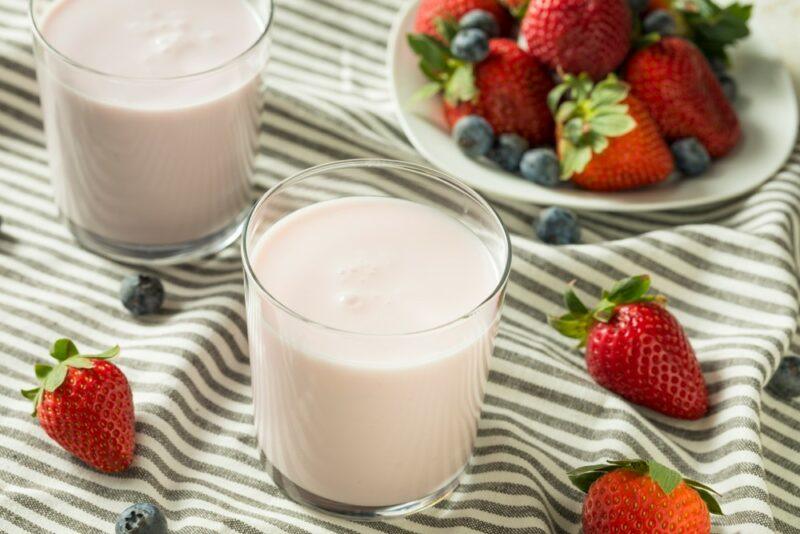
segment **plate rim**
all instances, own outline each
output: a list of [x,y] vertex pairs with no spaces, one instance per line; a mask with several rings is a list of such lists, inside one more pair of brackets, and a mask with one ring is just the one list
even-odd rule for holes
[[[777,158],[763,178],[738,188],[722,190],[712,196],[703,196],[693,199],[671,200],[630,203],[614,201],[612,193],[598,193],[592,198],[578,198],[565,195],[557,202],[538,201],[519,197],[504,191],[487,188],[467,179],[460,178],[483,194],[491,195],[503,199],[537,205],[553,204],[585,211],[628,212],[666,211],[695,208],[717,204],[741,197],[753,191],[775,177],[790,158],[798,141],[799,132],[800,110],[796,91],[785,63],[781,60],[780,68],[781,83],[787,86],[792,96],[790,105],[786,112],[791,114],[790,120],[795,124],[794,134],[787,143],[785,153],[781,159]],[[444,172],[452,174],[450,170],[438,166],[425,145],[421,142],[405,116],[400,102],[396,72],[398,67],[396,60],[400,34],[408,25],[408,19],[418,8],[419,0],[409,0],[395,15],[388,37],[386,53],[386,66],[392,109],[405,135],[415,151],[423,157],[427,163]],[[766,48],[777,57],[776,51],[769,41],[759,37],[760,32],[755,28],[751,28],[751,38],[757,39],[758,45]],[[628,196],[636,192],[627,192]],[[533,183],[530,187],[538,187]]]

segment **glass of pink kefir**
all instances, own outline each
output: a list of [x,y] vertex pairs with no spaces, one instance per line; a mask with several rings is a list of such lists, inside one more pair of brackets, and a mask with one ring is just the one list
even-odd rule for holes
[[470,458],[476,436],[492,350],[509,273],[511,256],[508,234],[494,210],[473,190],[445,174],[415,164],[382,160],[351,160],[314,167],[283,181],[260,199],[246,224],[243,249],[255,424],[273,479],[292,499],[334,514],[359,519],[383,518],[415,512],[448,496]]
[[77,239],[87,249],[120,260],[174,262],[215,252],[236,240],[255,195],[252,187],[263,95],[262,76],[268,57],[268,35],[272,17],[272,0],[30,0],[39,87],[54,194],[61,216]]

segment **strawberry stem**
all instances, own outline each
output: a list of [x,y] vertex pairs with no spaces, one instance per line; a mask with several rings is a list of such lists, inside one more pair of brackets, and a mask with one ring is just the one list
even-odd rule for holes
[[90,355],[80,355],[76,345],[69,339],[64,338],[58,340],[51,346],[50,355],[58,362],[55,366],[39,363],[35,364],[35,375],[40,384],[39,387],[21,391],[22,395],[33,402],[34,408],[32,414],[35,417],[45,391],[53,392],[62,385],[66,377],[69,367],[86,369],[94,366],[94,360],[107,360],[115,357],[120,353],[119,345],[110,348],[98,354]]
[[693,480],[683,478],[680,473],[653,460],[626,459],[622,460],[609,460],[604,464],[596,464],[582,467],[568,472],[568,476],[572,483],[584,493],[588,493],[592,484],[607,474],[620,469],[627,469],[650,477],[667,496],[682,482],[697,492],[701,498],[706,504],[710,513],[717,515],[724,515],[715,497],[720,495],[710,487]]
[[575,293],[571,283],[564,295],[564,300],[568,313],[559,317],[553,316],[548,317],[548,323],[563,335],[580,340],[580,347],[584,346],[589,332],[597,322],[610,322],[618,306],[639,302],[647,302],[656,301],[661,303],[663,298],[659,296],[647,295],[651,282],[648,274],[630,277],[618,282],[608,291],[603,292],[601,300],[590,310],[582,303]]

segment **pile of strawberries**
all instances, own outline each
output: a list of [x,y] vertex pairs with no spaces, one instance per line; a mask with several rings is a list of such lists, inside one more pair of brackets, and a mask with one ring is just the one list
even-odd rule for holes
[[[599,191],[629,190],[663,182],[677,170],[686,175],[700,175],[714,159],[728,154],[741,139],[741,128],[728,91],[720,84],[722,73],[728,61],[726,48],[748,34],[749,6],[734,4],[724,9],[707,0],[454,0],[421,0],[409,43],[420,59],[420,67],[429,81],[419,95],[429,97],[441,91],[444,115],[458,142],[469,156],[480,157],[512,149],[496,144],[517,138],[517,152],[509,164],[490,156],[504,168],[519,171],[524,149],[531,147],[555,147],[561,180],[570,180],[579,187]],[[667,20],[662,29],[649,19],[655,10]],[[542,185],[556,185],[527,174],[523,168],[522,176]],[[469,116],[475,128],[455,127]],[[476,29],[485,31],[488,48],[476,36]],[[480,23],[477,12],[493,20],[493,24]]]

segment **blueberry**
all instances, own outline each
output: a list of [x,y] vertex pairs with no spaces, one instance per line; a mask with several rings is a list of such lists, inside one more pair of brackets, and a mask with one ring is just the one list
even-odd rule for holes
[[139,503],[126,508],[118,517],[115,528],[115,534],[167,534],[168,531],[166,519],[162,513],[155,505],[148,503]]
[[677,168],[686,176],[696,176],[703,173],[710,167],[711,159],[707,150],[696,138],[690,137],[676,141],[671,145],[671,149]]
[[581,233],[577,217],[572,211],[558,207],[550,207],[541,212],[536,222],[535,227],[536,233],[540,240],[546,243],[560,245],[579,243]]
[[478,157],[487,154],[494,142],[494,133],[490,124],[483,118],[477,115],[468,115],[459,119],[456,123],[453,129],[453,137],[461,150],[470,157]]
[[469,28],[458,31],[452,41],[450,47],[451,52],[455,57],[468,62],[480,62],[488,56],[489,48],[488,35],[483,31],[476,28]]
[[473,9],[464,14],[459,21],[459,25],[460,29],[474,28],[482,30],[489,38],[500,36],[500,31],[499,26],[494,16],[487,11],[479,9]]
[[800,358],[796,356],[785,356],[782,360],[777,370],[767,385],[768,390],[777,396],[788,399],[800,396]]
[[524,153],[528,148],[529,145],[526,139],[516,134],[510,134],[508,133],[499,135],[495,144],[487,153],[487,157],[504,169],[511,172],[516,172],[519,168],[520,161]]
[[677,24],[675,18],[668,10],[663,9],[659,9],[653,11],[646,16],[643,22],[643,28],[645,33],[657,33],[661,35],[674,35],[677,31]]
[[736,99],[738,92],[737,84],[733,78],[727,74],[722,74],[718,76],[718,77],[722,90],[729,102],[733,103]]
[[155,277],[140,274],[136,275],[127,276],[122,282],[120,290],[120,298],[124,306],[134,315],[138,316],[142,315],[153,314],[159,311],[164,301],[164,289],[160,280]]
[[526,151],[520,163],[520,172],[523,178],[539,185],[547,187],[554,187],[560,183],[560,169],[558,157],[552,149],[546,148],[536,148]]
[[637,14],[642,12],[646,9],[649,4],[649,0],[628,0],[628,4],[633,14]]

